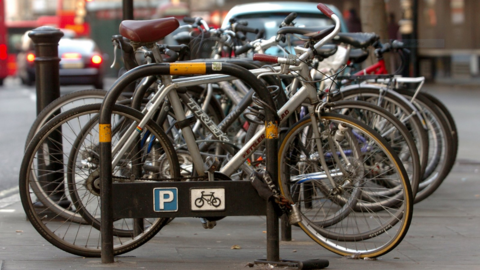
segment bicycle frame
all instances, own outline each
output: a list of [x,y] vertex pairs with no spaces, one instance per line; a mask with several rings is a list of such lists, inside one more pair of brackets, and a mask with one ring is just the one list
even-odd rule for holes
[[384,75],[388,74],[388,72],[386,68],[384,59],[380,59],[378,62],[354,74],[354,76],[371,75]]
[[[153,98],[147,103],[145,116],[137,126],[136,128],[131,128],[122,137],[113,150],[113,155],[112,166],[117,165],[125,151],[135,142],[137,136],[135,130],[140,132],[151,118],[155,112],[154,108],[159,108],[161,103],[168,95],[168,97],[178,121],[182,121],[186,118],[178,94],[173,90],[181,87],[212,83],[222,81],[237,79],[232,76],[218,75],[209,75],[184,79],[184,82],[173,82],[168,75],[162,75],[162,82],[167,86],[159,86],[160,88]],[[277,113],[281,123],[287,118],[306,100],[310,101],[307,106],[310,112],[315,112],[316,106],[319,102],[317,96],[316,88],[310,84],[302,82],[303,86],[289,100]],[[265,134],[265,126],[256,133],[254,137],[241,148],[226,165],[221,168],[220,172],[229,176],[237,169],[241,167],[248,172],[253,171],[250,167],[245,165],[245,161],[250,153],[256,150],[266,138],[269,134]],[[188,150],[192,156],[192,161],[199,176],[205,175],[205,167],[191,129],[188,125],[182,129]],[[201,107],[193,100],[189,103],[193,111],[198,111],[199,120],[201,120],[203,125],[218,139],[227,142],[228,138],[213,122],[203,111],[197,109]],[[291,70],[298,70],[300,77],[309,78],[309,69],[305,61],[313,55],[312,49],[311,48],[299,57],[303,62],[297,67],[292,67]],[[333,14],[332,18],[336,21],[336,26],[333,32],[315,45],[315,49],[320,47],[334,36],[340,29],[340,23],[337,16]],[[322,145],[320,139],[320,134],[318,129],[313,130],[316,140],[317,146],[320,152],[322,151]],[[249,71],[255,75],[260,74],[271,73],[271,69],[257,69]],[[161,57],[157,48],[153,46],[153,53],[157,61],[161,62]],[[322,167],[327,167],[323,153],[319,153]],[[311,114],[312,122],[313,126],[319,126],[315,114]],[[326,173],[333,186],[335,184],[333,179],[327,170]],[[276,71],[282,68],[277,66]]]

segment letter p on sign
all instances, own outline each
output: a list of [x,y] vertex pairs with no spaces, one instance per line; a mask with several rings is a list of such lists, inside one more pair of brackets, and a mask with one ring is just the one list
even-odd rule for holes
[[174,212],[178,211],[178,192],[177,188],[155,188],[154,191],[154,211],[157,212]]

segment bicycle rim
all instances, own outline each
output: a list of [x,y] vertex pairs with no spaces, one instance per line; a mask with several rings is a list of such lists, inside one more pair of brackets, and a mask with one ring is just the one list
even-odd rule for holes
[[[91,166],[84,162],[79,164],[86,165],[81,169],[91,169],[88,173],[70,169],[67,161],[75,147],[73,143],[84,127],[84,123],[88,125],[99,111],[100,104],[95,104],[74,109],[61,114],[45,125],[33,139],[26,152],[22,165],[20,176],[20,192],[23,206],[31,223],[43,237],[51,243],[59,248],[76,255],[88,257],[100,257],[101,247],[100,231],[96,228],[98,223],[93,223],[90,219],[85,219],[86,223],[78,223],[69,218],[64,218],[56,213],[58,206],[50,197],[54,194],[61,193],[70,200],[70,210],[85,218],[87,212],[97,222],[100,216],[98,189],[95,191],[95,184],[86,185],[80,182],[95,172],[94,161],[89,160]],[[117,219],[114,223],[114,254],[120,254],[125,253],[142,245],[152,237],[168,222],[168,218],[163,219],[142,219],[140,223],[133,219]],[[163,154],[168,156],[169,165],[168,170],[171,176],[175,177],[179,176],[178,160],[173,149],[160,129],[149,122],[145,128],[162,141],[164,147]],[[115,116],[112,123],[120,116],[140,120],[143,114],[126,107],[116,106],[114,110]],[[48,204],[46,209],[39,209],[34,207],[32,202],[39,197]],[[63,142],[61,146],[55,138],[55,134],[60,134]],[[84,143],[84,149],[92,149],[91,145]],[[56,182],[44,179],[52,175]],[[69,172],[75,173],[75,180],[69,176]],[[70,184],[64,183],[70,177]],[[50,157],[47,165],[46,155]],[[81,194],[81,196],[71,196],[74,194]],[[45,188],[50,185],[56,188]],[[34,174],[38,177],[30,177]],[[78,181],[78,185],[72,183]],[[82,155],[81,151],[76,151]]]
[[[387,253],[399,244],[405,235],[411,222],[413,203],[410,185],[405,172],[399,160],[385,142],[370,129],[357,121],[339,115],[325,114],[320,121],[327,121],[328,125],[342,123],[350,128],[357,139],[359,134],[368,141],[360,144],[362,151],[361,162],[357,162],[356,176],[353,180],[354,184],[349,186],[345,184],[347,178],[339,176],[334,177],[335,181],[345,190],[343,194],[333,196],[331,187],[327,192],[324,187],[329,187],[328,180],[319,178],[308,181],[315,184],[315,188],[308,192],[304,186],[301,197],[291,193],[296,183],[292,183],[292,177],[306,179],[315,177],[314,172],[309,171],[302,175],[298,167],[303,166],[299,161],[302,157],[292,155],[293,143],[297,137],[307,134],[304,130],[313,128],[311,124],[311,119],[304,119],[291,128],[280,148],[279,167],[281,193],[288,198],[295,200],[302,214],[303,220],[299,225],[314,241],[331,251],[344,256],[377,257]],[[368,209],[372,202],[364,200],[363,196],[353,199],[347,196],[354,196],[356,190],[367,191],[371,194],[387,189],[387,185],[378,184],[385,180],[398,182],[395,187],[401,186],[403,189],[397,192],[401,197],[397,195],[394,204],[389,203],[383,207],[382,211]],[[373,163],[387,165],[391,168],[381,174],[371,175],[372,157],[382,155],[381,159]],[[350,211],[342,210],[343,219],[335,224],[324,225],[322,221],[332,219],[346,204]],[[337,165],[330,164],[328,168],[333,176],[339,171]],[[325,156],[337,150],[326,149],[322,152]],[[367,153],[364,147],[366,142],[373,146]],[[345,142],[342,147],[345,151],[352,150]],[[388,199],[378,195],[378,202]],[[326,172],[322,170],[315,172],[321,174]],[[305,150],[293,150],[299,153]],[[301,199],[310,196],[309,200]],[[311,159],[309,163],[317,163]],[[352,174],[348,179],[352,182]]]

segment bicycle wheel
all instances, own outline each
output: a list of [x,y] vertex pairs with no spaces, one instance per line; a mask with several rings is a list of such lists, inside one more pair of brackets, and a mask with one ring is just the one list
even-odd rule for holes
[[[279,153],[279,184],[282,194],[296,203],[302,215],[302,220],[299,225],[314,241],[331,251],[344,256],[377,257],[386,254],[398,245],[406,234],[412,218],[413,200],[409,181],[401,162],[385,140],[376,134],[374,130],[359,121],[342,115],[324,113],[319,121],[319,126],[313,126],[311,118],[304,118],[290,129],[281,145]],[[318,148],[312,133],[313,128],[320,128],[322,149]],[[385,197],[381,194],[392,188],[396,190],[394,197]],[[347,129],[343,138],[336,135],[339,125]],[[325,157],[327,169],[320,165],[320,157]],[[326,177],[327,172],[332,176],[333,183]],[[332,140],[336,140],[339,145],[331,144]],[[363,193],[370,194],[367,201]],[[336,223],[324,221],[336,219]],[[384,210],[373,209],[380,207]]]
[[446,121],[449,127],[450,133],[452,136],[452,152],[453,156],[452,158],[453,162],[455,162],[458,152],[458,147],[459,141],[458,134],[458,130],[454,119],[453,116],[446,106],[440,100],[434,96],[428,93],[422,93],[424,92],[420,93],[419,94],[424,96],[430,100],[437,108],[443,115],[443,117]]
[[220,206],[221,202],[221,199],[215,197],[213,198],[212,199],[212,204],[215,208],[216,207]]
[[[45,123],[60,113],[73,108],[89,104],[96,103],[102,103],[105,96],[108,92],[104,90],[91,89],[93,90],[87,90],[77,91],[60,97],[55,100],[42,110],[33,123],[31,127],[27,136],[25,148],[29,145],[28,144],[33,137],[40,129]],[[121,101],[127,99],[122,96],[118,99]]]
[[[28,218],[36,230],[48,241],[64,251],[81,256],[90,257],[99,257],[101,250],[100,231],[96,229],[96,224],[85,218],[87,212],[98,221],[101,211],[97,176],[98,170],[98,156],[96,150],[98,135],[87,136],[87,138],[78,150],[73,144],[78,136],[99,112],[100,104],[93,104],[72,109],[57,116],[46,124],[34,137],[27,148],[22,164],[20,174],[20,193],[23,206]],[[137,248],[149,240],[168,222],[169,218],[159,219],[146,219],[139,220],[125,219],[119,219],[114,221],[114,254],[121,254]],[[149,121],[143,130],[143,134],[148,132],[152,135],[146,145],[154,144],[155,151],[161,151],[161,155],[164,172],[167,178],[176,178],[181,176],[175,151],[163,131],[153,122]],[[112,119],[112,127],[125,120],[138,121],[143,117],[141,113],[127,107],[116,105]],[[71,216],[66,219],[62,217],[61,212],[66,210],[57,205],[51,196],[59,194],[70,201],[69,210],[89,223],[76,223]],[[125,159],[120,162],[119,166],[114,168],[115,176],[125,176],[132,168],[136,168],[134,159],[129,160]],[[70,157],[72,151],[78,154],[74,168],[70,167],[67,161]],[[153,164],[152,155],[142,155],[142,161],[147,165]],[[37,198],[44,203],[45,208],[36,208],[33,203]],[[112,139],[113,146],[119,141],[115,135]],[[69,179],[68,185],[64,179]],[[86,159],[77,159],[82,157]]]
[[195,205],[199,208],[203,207],[204,203],[203,199],[201,198],[197,198],[195,201]]
[[[447,122],[444,118],[443,115],[429,99],[422,95],[417,95],[417,96],[413,103],[420,111],[424,117],[429,128],[428,130],[429,140],[429,163],[425,171],[424,179],[420,182],[418,195],[415,199],[416,203],[425,199],[433,193],[439,187],[450,171],[453,166],[454,162],[452,151],[453,151],[452,143],[453,139]],[[397,90],[397,92],[410,99],[413,97],[413,92],[406,90]]]
[[365,101],[378,106],[386,110],[395,116],[407,127],[415,142],[419,153],[421,169],[421,174],[424,175],[429,162],[429,140],[427,132],[419,118],[411,107],[406,103],[407,101],[396,96],[383,89],[367,88],[358,88],[342,92],[333,98],[335,101],[344,100],[352,100]]
[[380,107],[367,102],[359,101],[338,101],[329,105],[329,109],[334,112],[350,116],[365,123],[376,131],[388,142],[390,147],[393,149],[400,159],[409,177],[412,189],[412,194],[415,195],[422,176],[419,157],[417,148],[413,139],[407,128],[393,115],[384,109]]
[[[44,124],[50,120],[55,116],[72,108],[94,103],[101,103],[108,91],[91,89],[93,90],[88,90],[78,91],[59,97],[42,110],[32,125],[27,136],[25,147],[26,148],[33,137],[41,128]],[[72,220],[80,223],[84,222],[83,218],[73,212],[69,211],[68,207],[58,214],[63,218]],[[59,204],[68,205],[70,201],[58,201]],[[118,99],[125,103],[126,98],[122,96]],[[46,202],[38,201],[35,203],[38,205],[42,205]]]

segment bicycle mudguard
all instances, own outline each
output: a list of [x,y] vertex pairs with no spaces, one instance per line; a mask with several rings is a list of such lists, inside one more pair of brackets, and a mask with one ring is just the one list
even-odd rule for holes
[[426,128],[427,130],[426,122],[422,114],[418,109],[417,107],[413,105],[410,101],[403,96],[397,92],[391,89],[389,89],[383,86],[378,85],[374,85],[363,84],[359,85],[351,85],[343,87],[340,89],[340,93],[333,98],[338,97],[342,95],[341,93],[347,92],[351,90],[355,90],[361,88],[365,88],[372,89],[380,91],[388,92],[388,93],[393,95],[403,101],[414,111],[415,115],[419,117],[421,123],[425,130]]

